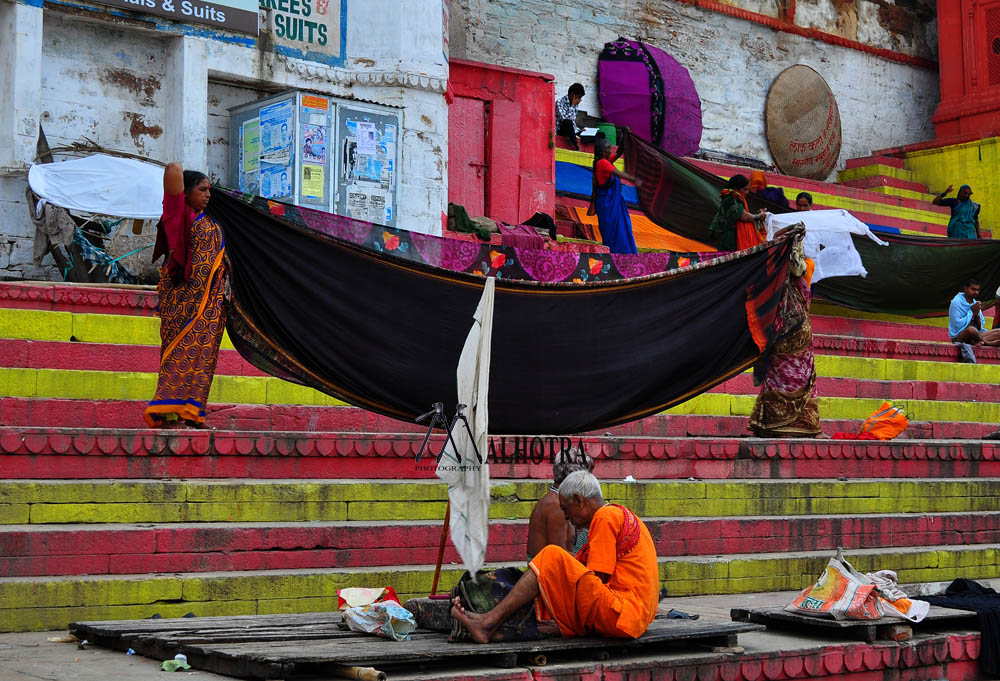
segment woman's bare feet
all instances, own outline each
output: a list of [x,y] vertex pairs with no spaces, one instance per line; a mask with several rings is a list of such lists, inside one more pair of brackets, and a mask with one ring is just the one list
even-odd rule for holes
[[453,606],[451,610],[452,617],[460,622],[469,632],[471,638],[478,643],[488,643],[493,633],[493,630],[485,627],[483,622],[484,618],[483,615],[466,611],[462,605],[459,598],[455,597],[452,601]]
[[161,429],[179,429],[184,427],[183,423],[175,419],[162,421],[158,427]]

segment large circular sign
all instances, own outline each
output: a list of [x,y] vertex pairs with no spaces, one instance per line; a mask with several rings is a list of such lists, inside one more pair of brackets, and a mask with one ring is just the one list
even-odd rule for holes
[[839,157],[842,140],[841,120],[836,100],[825,80],[812,68],[802,65],[795,65],[783,71],[772,83],[766,102],[766,135],[772,155],[781,172],[787,175],[817,180],[825,180],[835,167]]

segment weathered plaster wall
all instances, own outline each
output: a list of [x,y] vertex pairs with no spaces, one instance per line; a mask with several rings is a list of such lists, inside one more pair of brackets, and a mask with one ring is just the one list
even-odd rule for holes
[[[408,0],[405,14],[394,0],[340,3],[336,0],[311,0],[329,10],[330,41],[305,45],[298,52],[282,46],[276,28],[281,9],[261,0],[264,30],[258,39],[209,27],[188,25],[88,3],[38,6],[0,0],[0,91],[6,94],[0,109],[0,278],[59,278],[48,258],[40,269],[30,265],[33,234],[23,197],[27,164],[32,163],[39,119],[52,146],[90,139],[106,147],[136,153],[162,162],[180,160],[186,167],[201,168],[220,180],[228,176],[228,108],[280,90],[295,88],[399,108],[402,112],[402,159],[398,191],[399,227],[438,234],[446,205],[447,109],[444,93],[447,76],[441,0]],[[345,25],[343,41],[336,32]]]
[[[774,78],[787,67],[802,63],[816,69],[826,80],[838,99],[843,125],[843,146],[840,160],[869,154],[871,150],[933,138],[930,119],[938,99],[937,71],[888,60],[855,50],[776,30],[756,23],[674,0],[626,0],[615,4],[601,0],[452,0],[451,26],[453,56],[551,72],[556,76],[556,96],[561,96],[572,82],[582,82],[588,91],[580,107],[597,116],[596,62],[604,43],[620,36],[634,37],[664,49],[689,69],[702,101],[704,129],[701,147],[771,160],[765,136],[764,110],[767,93]],[[898,50],[913,56],[932,56],[926,39],[927,27],[918,20],[924,14],[913,14],[910,33],[890,34],[879,15],[891,1],[851,0],[797,0],[795,24],[827,31],[880,48]],[[765,0],[741,0],[730,5],[776,17],[781,3]]]

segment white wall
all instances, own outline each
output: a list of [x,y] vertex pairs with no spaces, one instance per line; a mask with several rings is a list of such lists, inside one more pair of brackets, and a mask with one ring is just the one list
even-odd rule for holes
[[[27,165],[33,161],[38,122],[42,123],[51,146],[90,139],[105,147],[138,154],[163,162],[179,160],[188,168],[201,168],[218,180],[228,177],[228,108],[286,89],[300,89],[399,108],[402,112],[402,159],[398,190],[398,226],[419,232],[440,233],[442,211],[446,210],[447,106],[444,96],[448,68],[443,51],[442,0],[376,0],[348,3],[345,18],[338,0],[326,2],[331,39],[324,45],[304,43],[300,51],[274,47],[277,10],[261,10],[266,30],[258,39],[208,27],[188,25],[93,5],[83,12],[64,13],[55,4],[44,8],[0,0],[0,63],[0,92],[11,93],[0,106],[0,278],[59,278],[48,258],[41,269],[30,264],[33,233],[23,198]],[[343,20],[348,28],[342,43],[336,35]]]

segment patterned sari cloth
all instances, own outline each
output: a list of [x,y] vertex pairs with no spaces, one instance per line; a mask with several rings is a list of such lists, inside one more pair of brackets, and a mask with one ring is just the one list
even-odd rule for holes
[[[151,427],[157,427],[169,420],[178,419],[194,424],[204,424],[209,393],[215,370],[226,318],[224,299],[226,272],[224,262],[224,242],[221,230],[213,219],[203,213],[190,216],[189,247],[187,257],[190,274],[186,277],[171,276],[169,258],[165,258],[160,270],[160,281],[158,285],[161,345],[161,358],[156,391],[144,414],[145,421]],[[165,198],[165,214],[169,198]]]
[[811,328],[809,317],[810,283],[815,266],[811,259],[805,259],[804,272],[795,277],[791,267],[775,325],[776,342],[769,357],[761,391],[756,401],[750,420],[749,428],[757,437],[813,437],[821,433],[818,406],[815,394],[816,377]]

